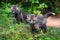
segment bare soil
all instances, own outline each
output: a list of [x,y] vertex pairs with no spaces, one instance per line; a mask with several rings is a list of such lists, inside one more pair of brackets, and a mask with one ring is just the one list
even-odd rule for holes
[[51,17],[47,18],[47,25],[46,23],[47,27],[49,27],[60,28],[60,17]]

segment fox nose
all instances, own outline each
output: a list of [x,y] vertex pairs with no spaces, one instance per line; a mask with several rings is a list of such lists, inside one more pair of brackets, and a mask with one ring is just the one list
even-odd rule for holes
[[33,23],[33,21],[30,22]]
[[33,25],[34,23],[35,22],[31,21],[30,24]]

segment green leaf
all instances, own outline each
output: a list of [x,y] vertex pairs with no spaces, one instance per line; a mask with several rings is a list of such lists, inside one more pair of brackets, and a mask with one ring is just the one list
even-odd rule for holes
[[32,0],[32,3],[39,3],[39,1],[37,0]]
[[47,40],[51,40],[50,37],[46,37],[45,39]]
[[7,13],[11,12],[11,9],[7,7],[6,6],[5,10]]

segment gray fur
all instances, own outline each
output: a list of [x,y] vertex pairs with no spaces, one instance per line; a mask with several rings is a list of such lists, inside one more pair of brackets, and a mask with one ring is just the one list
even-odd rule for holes
[[[27,21],[31,27],[32,32],[33,34],[34,30],[38,33],[39,33],[40,29],[43,29],[44,34],[46,31],[46,27],[47,29],[46,24],[47,18],[52,15],[53,15],[52,12],[50,12],[48,13],[43,16],[40,16],[36,15],[38,16],[33,16],[33,15],[28,17],[27,19],[31,18],[29,19],[31,20],[27,20]],[[35,18],[37,19],[34,19]],[[31,21],[32,21],[32,22],[31,23]]]
[[16,5],[12,5],[11,8],[11,10],[13,14],[17,21],[17,23],[24,22],[26,22],[27,16],[27,14],[21,11],[19,7]]

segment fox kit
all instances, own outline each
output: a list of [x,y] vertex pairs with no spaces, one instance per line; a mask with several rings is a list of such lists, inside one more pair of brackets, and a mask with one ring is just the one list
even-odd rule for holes
[[11,10],[13,14],[17,21],[17,23],[20,23],[21,20],[21,22],[24,21],[22,22],[27,21],[25,19],[27,18],[27,14],[26,14],[20,10],[20,8],[16,5],[12,5],[11,8]]
[[40,29],[39,30],[39,25],[36,25],[38,21],[37,17],[34,15],[27,15],[27,21],[28,23],[31,27],[31,32],[33,33],[37,32],[38,33]]
[[47,26],[46,28],[46,21],[48,20],[46,20],[49,16],[56,15],[54,13],[50,12],[48,13],[43,16],[40,16],[36,15],[38,16],[33,15],[27,16],[27,21],[31,27],[32,33],[34,33],[36,31],[38,34],[40,30],[43,29],[44,34],[46,31]]

